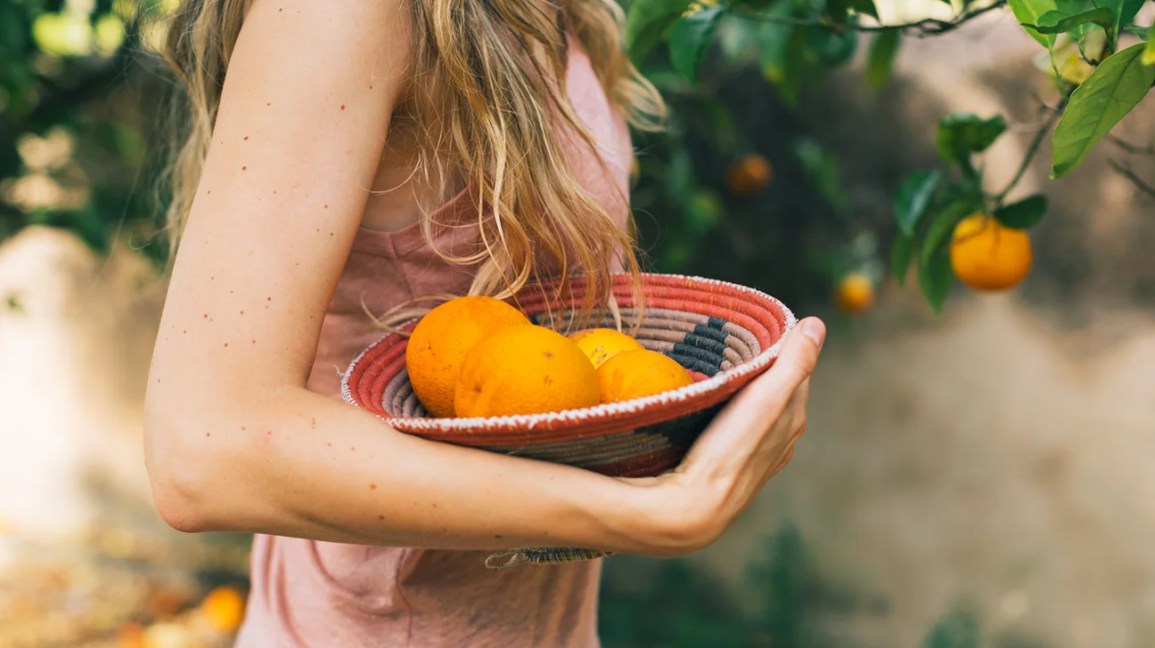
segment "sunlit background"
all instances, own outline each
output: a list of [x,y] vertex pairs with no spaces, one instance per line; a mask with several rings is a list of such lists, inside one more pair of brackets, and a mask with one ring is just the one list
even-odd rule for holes
[[[826,316],[832,332],[812,390],[811,425],[792,464],[718,544],[686,559],[661,561],[619,556],[607,561],[600,620],[606,646],[662,646],[1111,648],[1155,645],[1155,199],[1141,188],[1155,184],[1155,128],[1149,103],[1141,105],[1067,178],[1048,180],[1047,142],[1015,188],[1022,195],[1042,191],[1049,199],[1048,215],[1031,232],[1036,263],[1025,283],[1008,293],[985,296],[955,285],[938,315],[928,306],[913,276],[900,288],[889,271],[895,191],[906,175],[935,167],[935,123],[951,111],[1004,116],[1010,129],[978,160],[992,189],[1010,183],[1056,94],[1046,53],[1003,8],[940,35],[903,39],[889,73],[872,64],[872,32],[851,43],[792,39],[776,59],[764,42],[777,36],[752,21],[723,21],[695,86],[673,73],[664,50],[648,57],[646,68],[674,109],[667,133],[637,137],[641,163],[633,198],[650,265],[660,271],[702,274],[756,286],[780,297],[799,313]],[[164,292],[157,184],[169,81],[152,54],[164,22],[140,29],[133,20],[146,10],[161,16],[176,2],[0,0],[0,646],[210,647],[228,645],[244,612],[248,538],[180,534],[165,527],[151,507],[141,450],[141,406],[146,374]],[[957,16],[969,8],[928,0],[878,4],[881,21],[888,24]],[[850,299],[838,288],[848,275],[866,279],[866,292]],[[1074,60],[1061,74],[1085,76]]]

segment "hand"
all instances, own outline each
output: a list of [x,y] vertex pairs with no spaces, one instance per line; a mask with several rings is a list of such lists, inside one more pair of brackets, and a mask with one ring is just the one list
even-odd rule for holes
[[747,386],[724,408],[698,440],[676,470],[654,478],[629,481],[642,488],[641,517],[645,520],[643,533],[649,554],[674,555],[699,550],[715,541],[749,504],[767,481],[785,467],[792,459],[794,445],[806,429],[806,407],[810,379],[825,338],[825,325],[817,318],[808,318],[799,323],[789,336],[772,367]]

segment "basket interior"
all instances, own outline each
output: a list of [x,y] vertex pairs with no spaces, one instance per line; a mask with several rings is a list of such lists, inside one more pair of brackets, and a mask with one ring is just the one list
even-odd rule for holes
[[[623,330],[632,334],[645,348],[663,353],[678,362],[699,380],[710,377],[756,357],[763,349],[757,333],[725,319],[705,314],[665,308],[647,308],[643,311],[629,306],[619,310]],[[381,402],[384,412],[390,417],[421,418],[430,416],[412,390],[407,372],[402,361],[393,376],[386,383]],[[574,311],[567,311],[552,317],[554,311],[529,312],[530,319],[535,323],[563,331],[575,329],[572,319]],[[616,328],[617,324],[610,309],[599,309],[594,311],[587,322],[584,317],[579,328],[594,327]],[[636,330],[640,316],[642,324]]]

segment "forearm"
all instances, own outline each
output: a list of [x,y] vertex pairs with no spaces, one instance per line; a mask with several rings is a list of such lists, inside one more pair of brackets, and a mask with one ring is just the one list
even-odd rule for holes
[[[465,549],[484,549],[526,546],[577,546],[636,552],[651,551],[642,522],[631,509],[631,492],[639,489],[621,481],[578,469],[427,441],[392,430],[370,414],[300,388],[268,391],[259,403],[227,408],[204,423],[186,424],[178,431],[157,423],[150,451],[150,467],[162,509],[180,507],[168,516],[185,521],[176,524],[197,530],[237,530],[354,543]],[[194,461],[201,467],[188,470],[188,461]]]

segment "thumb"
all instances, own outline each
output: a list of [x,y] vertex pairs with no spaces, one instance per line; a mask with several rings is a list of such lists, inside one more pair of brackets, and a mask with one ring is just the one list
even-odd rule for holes
[[716,422],[738,419],[745,419],[755,415],[761,420],[768,416],[775,418],[790,402],[804,385],[814,369],[825,338],[826,330],[824,323],[817,318],[811,317],[800,321],[787,337],[775,361],[765,372],[737,394],[734,400],[719,416]]
[[789,395],[813,373],[826,336],[826,328],[824,323],[816,317],[809,317],[800,321],[787,337],[777,359],[766,374],[751,386],[758,385],[756,389],[763,398],[771,394],[780,395]]

